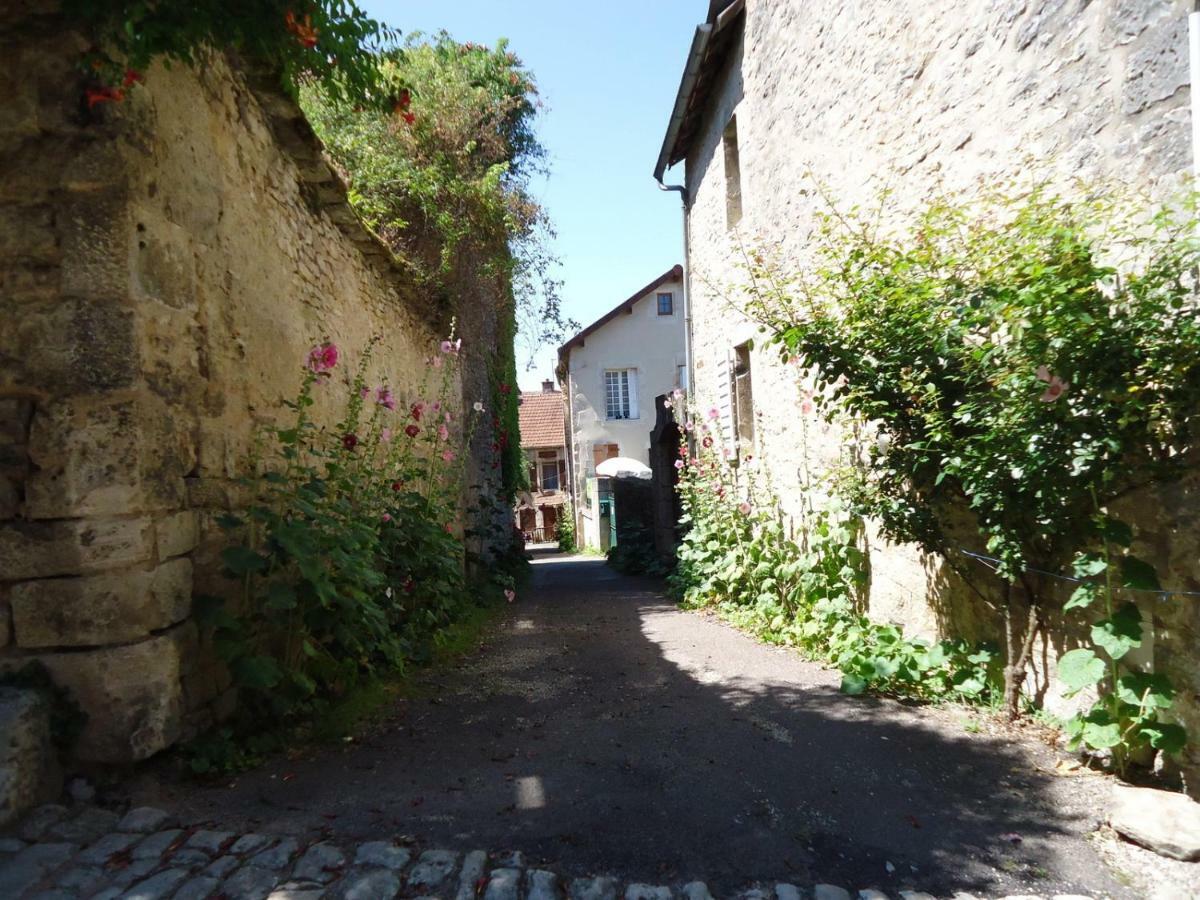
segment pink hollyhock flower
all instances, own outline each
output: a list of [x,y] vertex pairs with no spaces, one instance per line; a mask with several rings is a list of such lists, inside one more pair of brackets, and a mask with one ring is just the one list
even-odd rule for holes
[[669,410],[671,409],[673,404],[671,400],[665,398],[663,401],[663,408]]
[[708,411],[708,417],[710,420],[714,420],[718,419],[720,415],[720,411],[715,407],[711,407]]
[[439,439],[444,441],[448,439],[449,433],[447,426],[443,424],[438,426],[437,434]]
[[357,436],[352,433],[348,433],[343,436],[342,441],[343,446],[348,450],[352,450],[357,446],[358,440]]
[[322,374],[332,370],[337,364],[339,357],[338,347],[330,342],[326,342],[311,349],[308,356],[308,368],[315,373]]
[[440,345],[440,349],[443,354],[447,354],[453,352],[453,345],[451,341],[447,340],[443,340]]
[[420,432],[420,428],[414,424],[409,424],[405,429],[405,434],[411,438],[417,437]]
[[388,522],[392,521],[391,514],[385,513],[381,517],[383,522]]
[[452,414],[448,411],[444,413],[444,420],[446,424],[452,423]]
[[451,524],[447,523],[443,526],[443,530],[448,534],[453,534],[453,528]]
[[738,510],[744,515],[750,515],[752,508],[750,502],[744,501],[738,505]]
[[394,410],[396,406],[395,398],[389,388],[382,386],[376,390],[376,402],[381,405],[390,410]]
[[410,412],[412,418],[416,421],[420,421],[421,416],[425,408],[423,403],[417,402],[412,405]]
[[677,459],[674,464],[675,468],[679,470],[683,469],[685,465],[684,459]]
[[1052,375],[1047,366],[1042,365],[1037,368],[1036,376],[1039,380],[1047,384],[1047,388],[1039,398],[1040,402],[1052,403],[1065,393],[1069,387],[1069,383],[1064,381],[1058,375]]
[[384,427],[381,431],[380,438],[383,443],[390,443],[393,437],[393,432],[391,428]]
[[516,593],[512,588],[504,590],[504,595],[508,603],[513,603],[516,598]]
[[365,385],[360,388],[360,396],[364,399],[368,397],[370,393],[370,389]]
[[713,438],[707,434],[702,440],[702,446],[706,448],[711,448],[713,445]]
[[441,458],[446,462],[451,462],[455,459],[455,455],[453,451],[449,450],[442,451]]

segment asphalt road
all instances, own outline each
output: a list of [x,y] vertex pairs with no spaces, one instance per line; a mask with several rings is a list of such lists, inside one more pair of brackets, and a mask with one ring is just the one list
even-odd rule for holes
[[674,608],[653,581],[620,576],[598,559],[545,556],[536,560],[534,579],[480,650],[452,669],[428,674],[416,698],[400,702],[386,723],[360,740],[277,760],[226,785],[203,786],[146,774],[125,788],[134,800],[169,807],[188,820],[209,819],[226,828],[303,833],[324,829],[348,841],[407,834],[429,847],[519,849],[533,862],[546,861],[567,876],[609,873],[661,884],[703,879],[718,893],[759,881],[869,885],[892,891],[912,887],[935,893],[1090,893],[1129,897],[1085,837],[1103,816],[1104,778],[1056,778],[1054,751],[1038,743],[966,731],[969,712],[840,695],[837,675],[790,653],[759,644],[718,622]]

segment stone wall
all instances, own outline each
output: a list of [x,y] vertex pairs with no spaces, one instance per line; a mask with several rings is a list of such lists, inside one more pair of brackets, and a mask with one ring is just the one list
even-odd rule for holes
[[[736,42],[686,160],[695,387],[702,408],[720,401],[729,348],[757,336],[757,328],[727,305],[728,286],[739,281],[739,246],[765,241],[793,265],[802,265],[815,210],[824,206],[817,180],[840,206],[869,201],[886,184],[904,204],[914,208],[934,188],[962,188],[1031,170],[1048,178],[1117,177],[1160,197],[1178,187],[1190,164],[1186,15],[1191,5],[1181,0],[971,0],[960,4],[902,0],[889,4],[828,0],[747,0],[743,36]],[[797,378],[760,347],[752,355],[757,457],[792,517],[823,496],[824,473],[846,453],[847,436],[800,412]],[[1000,631],[994,610],[973,601],[948,561],[887,543],[868,528],[871,584],[868,605],[872,616],[904,624],[911,633],[997,637]],[[1145,615],[1156,640],[1142,658],[1170,671],[1184,688],[1179,713],[1200,741],[1199,608],[1193,599],[1145,603]],[[1164,582],[1181,591],[1200,588],[1196,525],[1182,486],[1171,486],[1144,507],[1162,513],[1140,530],[1158,544],[1144,549],[1163,563]],[[743,216],[735,230],[727,227],[722,133],[733,114],[737,121]],[[1043,686],[1050,661],[1070,642],[1059,630],[1039,656]],[[971,580],[987,584],[987,571],[975,567]],[[1189,767],[1200,772],[1200,757],[1193,752]]]
[[[282,413],[281,400],[295,396],[308,348],[325,338],[337,342],[346,360],[325,389],[329,401],[346,398],[356,358],[373,335],[380,335],[370,376],[388,378],[400,398],[415,398],[428,359],[451,322],[444,303],[422,293],[358,221],[300,110],[265,79],[250,77],[215,54],[195,69],[155,67],[122,103],[87,107],[77,62],[85,44],[51,11],[42,14],[0,13],[0,86],[7,97],[0,114],[0,246],[0,667],[40,659],[90,716],[77,753],[88,761],[143,759],[208,724],[230,701],[227,680],[205,649],[190,617],[193,592],[221,590],[215,513],[238,503],[237,478],[245,473],[257,428]],[[475,399],[496,334],[496,314],[481,312],[469,320],[465,378]],[[496,287],[462,278],[467,301],[493,301]],[[321,402],[316,417],[336,412],[340,404]],[[472,470],[473,485],[495,476]]]

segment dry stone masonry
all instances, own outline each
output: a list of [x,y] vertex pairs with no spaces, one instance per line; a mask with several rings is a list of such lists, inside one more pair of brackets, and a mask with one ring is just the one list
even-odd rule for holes
[[[450,900],[714,900],[706,884],[698,880],[674,886],[625,881],[611,876],[570,877],[529,865],[521,852],[421,850],[411,843],[375,839],[351,847],[324,840],[306,843],[291,837],[254,833],[244,834],[180,825],[166,811],[138,807],[122,815],[96,807],[68,808],[52,804],[35,809],[12,837],[0,837],[0,896],[17,900],[166,900],[390,900],[397,897]],[[931,894],[909,889],[890,894],[870,888],[854,890],[832,884],[797,885],[781,883],[749,888],[737,894],[737,900],[936,900]],[[1015,895],[1000,900],[1089,900],[1081,895]],[[952,900],[983,900],[982,896],[957,892]]]
[[[75,752],[89,762],[141,760],[208,725],[230,706],[229,679],[211,658],[191,618],[193,594],[229,590],[219,572],[216,515],[245,499],[238,479],[250,470],[256,431],[284,413],[280,402],[295,395],[306,352],[317,341],[334,340],[350,361],[323,391],[345,397],[355,359],[374,335],[381,336],[368,377],[388,376],[398,397],[414,396],[425,375],[425,360],[450,328],[450,313],[412,279],[358,220],[302,113],[271,78],[236,69],[216,54],[194,69],[154,67],[122,103],[87,107],[78,65],[85,43],[55,11],[56,2],[37,0],[0,10],[0,85],[7,97],[0,118],[0,165],[9,175],[0,188],[0,671],[40,661],[89,717]],[[468,272],[459,285],[480,308],[458,330],[468,348],[493,346],[497,325],[494,285],[472,282]],[[464,376],[477,400],[487,364],[480,352]]]

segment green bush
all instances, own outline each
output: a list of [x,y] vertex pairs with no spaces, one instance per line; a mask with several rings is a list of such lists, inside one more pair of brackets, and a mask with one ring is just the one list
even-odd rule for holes
[[1193,197],[1172,207],[1147,208],[1086,184],[1065,196],[1041,184],[1023,191],[1008,185],[973,196],[936,196],[919,214],[906,218],[883,198],[883,214],[833,210],[820,218],[812,261],[793,276],[759,254],[752,254],[746,308],[763,323],[783,356],[811,378],[812,400],[825,415],[871,437],[858,446],[838,485],[857,513],[872,516],[892,539],[953,555],[952,523],[969,511],[1002,580],[1009,639],[1004,703],[1014,717],[1035,639],[1056,599],[1055,580],[1038,574],[1074,570],[1082,585],[1062,611],[1103,603],[1105,616],[1091,628],[1100,656],[1086,647],[1064,657],[1064,681],[1079,688],[1104,683],[1102,702],[1070,729],[1079,740],[1124,756],[1141,743],[1172,751],[1183,741],[1182,729],[1158,719],[1171,700],[1166,679],[1122,671],[1119,660],[1141,640],[1141,618],[1127,592],[1159,589],[1153,568],[1131,553],[1132,533],[1114,516],[1113,503],[1148,484],[1178,478],[1191,462],[1200,400],[1200,314],[1194,297],[1200,254]]
[[693,415],[691,427],[697,443],[694,456],[689,451],[686,434],[679,461],[683,532],[675,570],[668,582],[685,605],[714,607],[723,617],[769,641],[800,649],[811,657],[827,661],[843,671],[842,690],[853,695],[868,690],[900,696],[986,702],[996,693],[996,654],[989,647],[949,641],[934,643],[906,638],[897,626],[875,623],[858,612],[855,600],[865,583],[864,558],[858,547],[859,521],[836,506],[809,515],[798,542],[787,533],[774,496],[747,465],[735,465],[732,451],[723,447],[719,430]]
[[568,500],[561,508],[557,528],[558,546],[559,550],[566,553],[574,552],[577,548],[576,541],[574,512],[571,504]]

